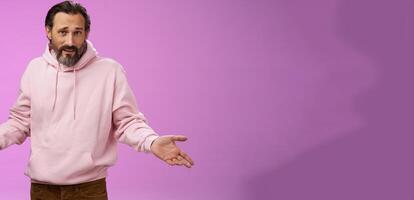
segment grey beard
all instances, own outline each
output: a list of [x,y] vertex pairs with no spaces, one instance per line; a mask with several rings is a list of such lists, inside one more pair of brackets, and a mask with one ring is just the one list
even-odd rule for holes
[[70,67],[74,66],[80,59],[82,57],[77,54],[73,55],[75,56],[69,57],[64,57],[61,55],[59,56],[58,61],[60,63],[68,67]]
[[76,51],[74,55],[69,57],[64,57],[63,58],[62,51],[57,50],[59,49],[52,48],[59,63],[65,65],[63,66],[71,67],[75,65],[81,58],[86,51],[87,47],[86,42],[85,42],[80,49]]

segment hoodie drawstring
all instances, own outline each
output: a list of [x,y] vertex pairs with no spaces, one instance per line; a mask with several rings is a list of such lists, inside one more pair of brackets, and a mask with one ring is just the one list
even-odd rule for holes
[[57,92],[58,82],[59,70],[57,70],[55,80],[54,96],[54,99],[52,107],[52,111],[54,111],[55,106],[57,98]]
[[73,115],[75,121],[76,118],[76,98],[77,100],[76,95],[76,71],[74,66],[73,70],[74,76],[74,80],[73,95],[73,99],[74,97],[73,104]]

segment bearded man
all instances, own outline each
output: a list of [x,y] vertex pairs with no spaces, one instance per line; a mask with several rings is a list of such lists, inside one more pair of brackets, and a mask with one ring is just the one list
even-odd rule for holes
[[115,164],[117,153],[116,145],[119,141],[126,144],[140,152],[151,153],[169,165],[192,167],[194,163],[191,158],[176,145],[176,141],[186,141],[186,137],[182,135],[170,135],[160,136],[148,125],[145,117],[137,108],[134,95],[128,84],[124,68],[115,60],[98,56],[96,50],[88,39],[91,22],[86,10],[82,5],[71,1],[65,1],[55,5],[48,11],[45,21],[45,31],[48,41],[46,49],[42,56],[34,59],[30,62],[21,78],[19,94],[17,101],[10,110],[9,119],[0,126],[0,149],[4,149],[13,144],[22,144],[27,137],[31,137],[31,153],[27,168],[24,173],[31,179],[31,199],[35,200],[64,199],[92,199],[99,200],[108,199],[106,184],[107,169]]

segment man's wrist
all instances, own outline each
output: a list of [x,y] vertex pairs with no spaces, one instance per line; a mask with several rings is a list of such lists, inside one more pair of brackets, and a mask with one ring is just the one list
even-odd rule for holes
[[154,137],[156,138],[152,140],[149,148],[152,153],[152,147],[154,143],[159,137],[158,135],[157,137]]

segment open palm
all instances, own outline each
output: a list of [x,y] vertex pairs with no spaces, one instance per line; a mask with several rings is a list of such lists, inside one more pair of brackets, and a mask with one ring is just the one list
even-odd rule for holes
[[182,142],[187,140],[187,137],[180,135],[164,135],[166,136],[161,136],[155,140],[151,146],[151,150],[153,154],[170,165],[184,165],[189,168],[194,165],[194,163],[190,157],[177,146],[175,142],[177,141],[181,141]]

